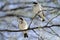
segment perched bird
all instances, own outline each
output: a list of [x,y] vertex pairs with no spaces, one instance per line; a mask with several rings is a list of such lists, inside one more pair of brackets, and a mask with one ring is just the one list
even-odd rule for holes
[[41,5],[39,3],[35,2],[33,2],[34,5],[33,9],[33,13],[40,13],[38,15],[41,19],[42,17],[42,21],[45,21],[45,17],[43,12],[42,9],[43,9]]
[[[28,29],[28,25],[26,21],[22,18],[19,18],[19,24],[18,25],[20,30],[24,30]],[[24,38],[28,37],[27,31],[23,31],[24,35]]]

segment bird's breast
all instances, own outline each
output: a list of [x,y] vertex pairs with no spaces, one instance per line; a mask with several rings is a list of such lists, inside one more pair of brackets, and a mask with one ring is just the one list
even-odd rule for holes
[[19,28],[20,30],[24,30],[28,28],[28,25],[26,24],[19,24]]

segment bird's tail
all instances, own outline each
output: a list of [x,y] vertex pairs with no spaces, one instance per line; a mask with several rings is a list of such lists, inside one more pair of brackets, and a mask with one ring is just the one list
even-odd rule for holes
[[40,12],[38,15],[41,19],[42,17],[41,21],[45,21],[45,16],[43,12]]
[[26,38],[27,37],[28,39],[28,34],[26,33],[24,33],[24,38]]
[[28,39],[28,36],[27,31],[23,31],[24,35],[24,39],[25,38],[27,37]]

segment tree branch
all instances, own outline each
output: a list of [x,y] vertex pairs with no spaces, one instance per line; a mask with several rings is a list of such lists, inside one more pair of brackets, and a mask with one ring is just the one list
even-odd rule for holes
[[16,14],[11,13],[13,14],[7,14],[3,16],[0,16],[0,18],[11,17],[11,16],[14,17],[14,16],[20,18],[21,17],[33,19],[30,17],[25,16]]
[[38,13],[36,13],[34,17],[32,19],[29,25],[29,29],[30,28],[30,24],[31,26],[33,19],[42,11],[38,11]]
[[60,36],[51,28],[50,28],[53,33],[60,38]]
[[47,26],[52,20],[60,15],[59,13],[58,15],[50,19],[46,25]]
[[50,8],[59,9],[60,11],[60,7],[56,7],[50,6],[43,6],[42,4],[42,7]]
[[30,30],[42,28],[47,28],[56,27],[60,27],[60,25],[50,25],[52,26],[47,26],[39,27],[29,28],[25,30],[7,30],[9,29],[0,30],[0,32],[20,32]]

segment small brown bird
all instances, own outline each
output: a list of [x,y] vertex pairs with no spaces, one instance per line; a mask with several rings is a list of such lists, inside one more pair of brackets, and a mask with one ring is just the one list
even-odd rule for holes
[[[18,25],[20,30],[24,30],[28,29],[28,25],[26,21],[22,18],[19,19],[19,24]],[[28,37],[27,31],[23,31],[24,35],[24,38]]]
[[43,12],[42,9],[43,9],[41,5],[39,3],[35,2],[32,3],[34,4],[33,11],[35,13],[39,13],[38,16],[43,19],[40,20],[45,21],[45,17]]

